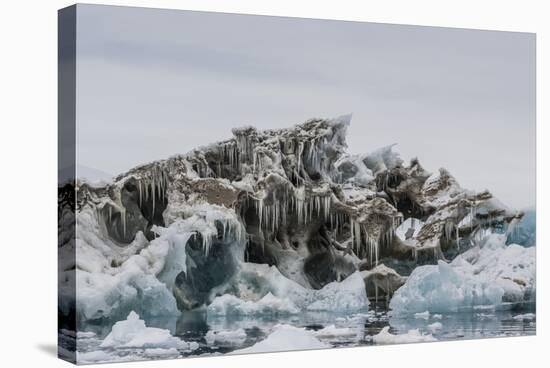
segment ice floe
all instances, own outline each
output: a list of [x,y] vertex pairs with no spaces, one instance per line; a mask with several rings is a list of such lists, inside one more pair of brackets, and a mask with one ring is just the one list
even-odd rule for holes
[[111,331],[106,337],[100,345],[101,348],[108,348],[112,347],[119,348],[155,348],[189,350],[194,350],[198,348],[198,343],[188,343],[176,337],[171,335],[169,330],[150,327],[146,326],[144,321],[139,319],[139,315],[132,311],[128,316],[126,320],[120,321],[113,326]]
[[233,351],[232,354],[260,353],[265,352],[303,350],[329,348],[330,345],[320,341],[312,332],[308,331],[304,328],[299,328],[289,325],[281,324],[275,326],[272,332],[263,340],[250,347]]

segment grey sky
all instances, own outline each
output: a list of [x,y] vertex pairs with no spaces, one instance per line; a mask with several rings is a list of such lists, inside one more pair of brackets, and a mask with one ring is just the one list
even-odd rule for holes
[[77,147],[79,163],[115,174],[142,163],[186,152],[195,147],[231,137],[231,127],[249,124],[261,129],[291,126],[312,117],[330,117],[352,112],[354,117],[347,135],[350,153],[368,152],[394,142],[405,161],[416,155],[428,170],[434,171],[441,167],[447,167],[464,187],[479,190],[488,188],[506,204],[520,208],[535,205],[535,38],[534,34],[303,19],[85,5],[79,5],[77,19]]

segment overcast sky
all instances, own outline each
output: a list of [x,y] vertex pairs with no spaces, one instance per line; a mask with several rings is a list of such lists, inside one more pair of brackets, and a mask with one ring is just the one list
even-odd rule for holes
[[447,167],[464,187],[477,190],[489,189],[505,203],[518,208],[535,205],[535,38],[533,34],[287,18],[85,5],[79,5],[77,19],[77,123],[78,163],[116,175],[138,164],[189,151],[193,148],[230,137],[232,126],[254,125],[260,129],[286,127],[313,117],[332,117],[352,112],[353,118],[348,133],[349,150],[353,153],[368,152],[391,143],[398,143],[397,148],[406,161],[416,156],[429,171]]

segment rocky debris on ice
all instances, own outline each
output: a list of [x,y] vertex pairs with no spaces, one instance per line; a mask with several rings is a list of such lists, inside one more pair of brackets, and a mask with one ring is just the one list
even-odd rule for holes
[[250,347],[233,351],[231,354],[240,354],[257,353],[279,351],[306,350],[329,348],[330,345],[320,341],[313,333],[305,329],[283,324],[279,324],[274,327],[272,332],[263,340]]
[[365,271],[361,271],[361,275],[363,278],[369,298],[373,298],[377,299],[380,297],[384,297],[389,300],[396,290],[398,290],[405,282],[406,278],[401,276],[393,269],[382,264],[380,264],[372,269]]
[[394,335],[389,332],[389,327],[385,326],[377,335],[372,336],[372,340],[374,344],[378,345],[395,344],[402,344],[422,342],[433,342],[438,340],[430,334],[421,334],[418,329],[410,330],[407,333]]

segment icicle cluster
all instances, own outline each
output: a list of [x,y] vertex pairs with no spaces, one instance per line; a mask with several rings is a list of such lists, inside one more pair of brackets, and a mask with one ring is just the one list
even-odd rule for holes
[[267,205],[263,197],[255,200],[256,211],[259,219],[259,228],[269,230],[274,234],[281,224],[286,225],[288,214],[295,214],[299,224],[304,224],[309,222],[315,217],[320,217],[325,221],[338,222],[335,219],[337,214],[331,214],[331,199],[330,195],[314,195],[308,196],[304,195],[304,189],[301,187],[289,193],[290,195],[281,201],[274,200]]
[[142,207],[143,201],[149,201],[150,198],[152,202],[152,212],[154,213],[157,200],[165,201],[168,182],[168,177],[165,170],[157,166],[153,166],[153,168],[148,172],[148,176],[141,177],[137,180],[139,196],[139,206]]

